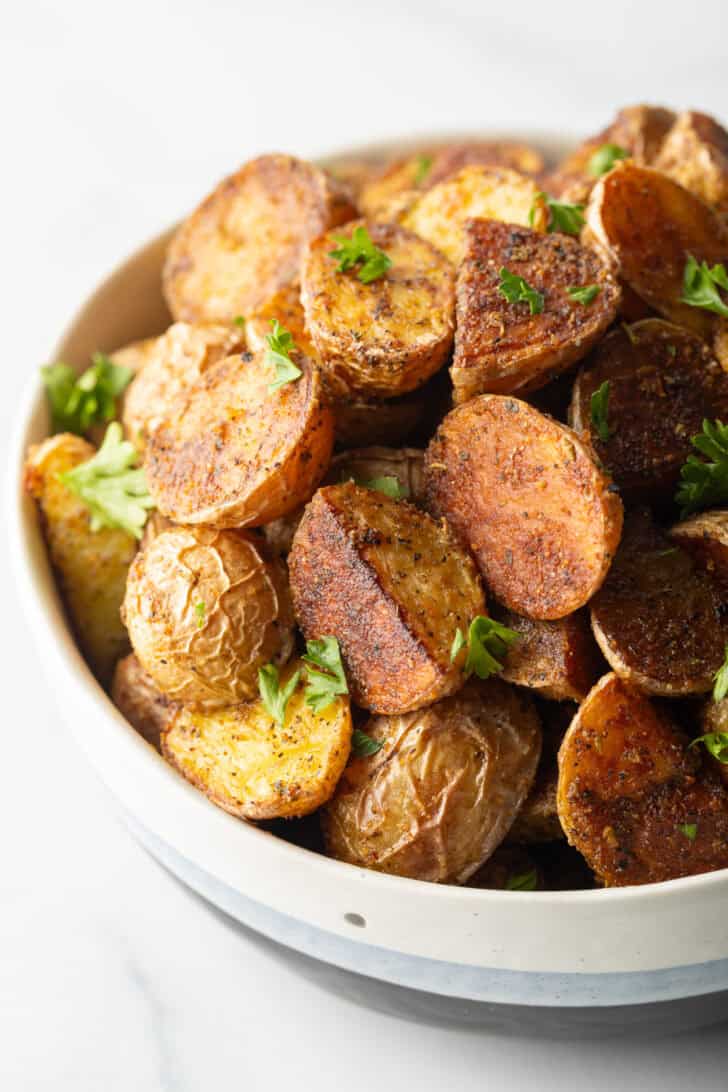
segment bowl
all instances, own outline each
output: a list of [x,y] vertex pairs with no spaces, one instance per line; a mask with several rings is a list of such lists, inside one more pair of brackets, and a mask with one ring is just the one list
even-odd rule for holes
[[[126,722],[90,673],[71,635],[49,566],[33,503],[21,490],[22,466],[28,446],[47,435],[48,416],[34,360],[27,365],[33,376],[20,408],[11,457],[12,501],[9,520],[14,562],[22,598],[49,682],[64,693],[63,712],[71,730],[141,843],[185,884],[233,918],[275,942],[315,959],[319,978],[368,1003],[416,1018],[561,1033],[608,1032],[626,1028],[668,1031],[718,1020],[728,1015],[728,870],[644,887],[566,892],[515,892],[439,886],[373,872],[325,858],[225,814],[179,776]],[[133,340],[163,331],[170,319],[160,291],[160,273],[170,230],[139,249],[88,298],[49,359],[62,359],[81,368],[96,349],[109,351]],[[565,149],[562,141],[527,134],[517,138],[537,145],[551,158]],[[403,143],[342,152],[376,156]]]

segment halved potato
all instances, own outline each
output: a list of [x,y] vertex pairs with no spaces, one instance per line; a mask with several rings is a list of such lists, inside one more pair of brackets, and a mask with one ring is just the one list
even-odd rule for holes
[[501,603],[518,613],[537,619],[560,619],[584,605],[602,584],[617,546],[622,526],[622,504],[605,473],[598,467],[588,446],[572,431],[521,400],[496,395],[482,395],[458,407],[446,416],[425,454],[425,473],[428,508],[438,516],[445,517],[475,556],[488,588]]
[[196,527],[180,527],[160,532],[138,554],[130,570],[122,611],[137,659],[159,689],[174,701],[194,703],[203,708],[215,708],[250,699],[258,693],[258,670],[269,662],[286,663],[294,646],[294,622],[285,569],[280,561],[267,559],[261,539],[251,533]]
[[708,572],[718,588],[724,600],[728,603],[728,509],[703,512],[673,526],[669,532],[669,537],[691,555],[700,568]]
[[333,226],[351,219],[355,213],[345,188],[323,170],[289,155],[266,155],[248,162],[235,174],[222,181],[179,228],[170,245],[163,272],[163,290],[173,318],[190,322],[231,322],[238,316],[246,316],[298,276],[300,261],[307,242]]
[[688,111],[679,115],[667,135],[653,164],[655,168],[665,173],[725,216],[728,212],[728,132],[712,117],[698,112]]
[[292,336],[297,349],[317,363],[317,353],[306,328],[301,296],[300,284],[297,280],[284,286],[272,296],[258,309],[246,319],[245,328],[248,346],[253,352],[266,351],[269,345],[267,338],[271,333],[273,319],[277,320]]
[[[615,318],[621,292],[611,272],[597,254],[563,233],[544,235],[530,229],[491,220],[469,220],[465,226],[465,256],[457,274],[455,350],[451,370],[456,405],[484,392],[505,393],[530,390],[542,386],[584,356]],[[532,314],[528,302],[509,302],[500,290],[502,268],[519,277],[542,296],[542,311]],[[589,304],[579,303],[569,295],[568,288],[595,287],[598,294]]]
[[533,228],[545,231],[548,218],[546,207],[538,186],[532,179],[507,168],[469,166],[435,186],[418,198],[400,218],[402,225],[428,241],[440,251],[457,267],[465,255],[465,226],[467,221],[474,218],[496,220],[512,224],[527,226],[533,209]]
[[[154,357],[158,340],[158,337],[150,337],[130,343],[108,354],[109,358],[115,365],[129,369],[133,374],[132,383],[115,399],[116,417],[122,419],[126,399],[136,377],[146,365]],[[96,447],[100,447],[103,442],[108,422],[104,421],[93,425],[86,431],[86,436]]]
[[385,252],[393,264],[381,277],[364,285],[359,279],[357,266],[343,273],[338,271],[338,262],[330,253],[339,246],[338,237],[349,237],[363,222],[348,224],[344,232],[325,234],[310,244],[302,269],[302,298],[307,328],[319,356],[330,389],[338,400],[360,395],[386,399],[418,388],[442,366],[451,348],[454,325],[454,270],[431,245],[395,224],[369,224],[367,229],[374,245]]
[[376,754],[351,761],[322,817],[327,854],[349,863],[430,882],[464,883],[492,853],[505,836],[533,780],[541,745],[539,718],[527,697],[497,679],[469,682],[459,693],[425,709],[399,716],[375,717],[364,726],[365,733],[383,746]]
[[[348,696],[336,696],[325,709],[316,712],[306,704],[302,679],[286,706],[284,725],[276,723],[261,700],[210,712],[197,712],[188,708],[179,710],[169,721],[162,734],[162,750],[165,757],[184,777],[207,795],[212,802],[233,815],[250,820],[285,818],[307,815],[323,805],[332,795],[349,756],[352,728]],[[282,686],[303,664],[292,663],[280,673]]]
[[91,531],[91,514],[87,506],[59,480],[59,476],[93,457],[96,449],[86,440],[67,432],[49,438],[30,449],[25,467],[25,487],[36,502],[51,562],[62,596],[82,650],[94,673],[104,685],[109,683],[117,660],[128,652],[128,637],[119,613],[123,598],[128,569],[137,550],[137,543],[133,536],[119,529],[103,528]]
[[569,700],[579,701],[584,698],[598,677],[602,661],[591,631],[587,615],[583,612],[577,612],[561,619],[549,621],[532,619],[498,607],[493,607],[492,614],[503,624],[519,634],[519,639],[509,649],[504,661],[502,676],[506,681],[533,690],[542,697],[556,701]]
[[669,540],[645,512],[634,511],[626,518],[622,541],[605,583],[591,602],[591,617],[594,634],[605,657],[615,672],[649,694],[675,697],[706,692],[711,688],[714,675],[722,663],[728,631],[722,618],[721,597],[708,576],[699,570],[687,552]]
[[428,415],[428,403],[431,393],[430,384],[398,398],[386,400],[372,399],[360,396],[334,402],[333,407],[336,445],[341,448],[358,448],[376,444],[393,445],[405,442]]
[[401,713],[420,708],[460,689],[464,680],[461,662],[451,662],[450,651],[458,627],[465,631],[475,616],[485,613],[485,601],[473,560],[457,545],[445,522],[439,524],[406,501],[395,501],[378,492],[348,482],[321,488],[307,507],[295,535],[288,561],[296,617],[307,639],[332,635],[338,639],[354,702],[374,712]]
[[582,705],[562,743],[559,754],[558,811],[568,841],[581,852],[600,880],[609,887],[661,881],[728,867],[728,789],[697,748],[688,749],[689,739],[679,730],[665,709],[654,705],[633,686],[613,673],[602,678]]
[[[691,438],[701,431],[704,418],[726,419],[728,415],[728,378],[701,339],[683,328],[659,319],[648,319],[610,332],[578,373],[572,395],[570,422],[577,432],[588,437],[596,453],[628,500],[672,500],[681,467],[692,450]],[[604,382],[609,382],[607,425],[610,433],[607,440],[600,438],[591,416],[591,398]]]
[[202,524],[221,528],[259,526],[294,510],[310,496],[327,469],[333,446],[333,414],[326,403],[319,371],[303,354],[292,350],[290,360],[303,372],[300,378],[272,390],[276,369],[263,350],[254,355],[248,352],[220,360],[206,370],[199,383],[172,403],[162,424],[155,429],[147,449],[145,467],[149,489],[161,513],[181,524]]
[[161,730],[176,708],[175,704],[158,689],[151,677],[142,667],[137,657],[132,653],[121,660],[116,664],[111,687],[111,699],[129,723],[146,741],[159,750]]

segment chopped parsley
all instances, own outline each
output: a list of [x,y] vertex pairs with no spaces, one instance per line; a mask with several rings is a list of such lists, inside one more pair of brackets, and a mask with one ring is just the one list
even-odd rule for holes
[[680,472],[681,479],[675,497],[676,502],[680,505],[682,518],[700,509],[728,502],[728,426],[717,420],[712,422],[704,419],[702,432],[691,439],[692,446],[707,459],[700,459],[694,454],[689,455]]
[[512,873],[508,878],[505,885],[505,890],[524,891],[532,891],[537,888],[538,878],[536,869],[532,869],[522,873]]
[[290,353],[296,349],[292,335],[275,319],[271,319],[271,325],[272,329],[270,334],[266,335],[267,347],[267,361],[275,366],[275,380],[269,386],[269,390],[273,391],[301,377],[302,371],[290,360]]
[[712,732],[698,737],[691,742],[690,747],[694,747],[702,743],[711,755],[723,765],[728,765],[728,733],[724,732]]
[[259,689],[262,702],[273,719],[280,727],[284,727],[286,707],[298,684],[301,674],[300,669],[296,670],[286,683],[281,687],[279,670],[276,665],[270,663],[259,669],[258,675]]
[[392,475],[385,475],[367,479],[345,476],[341,479],[351,481],[355,484],[370,490],[381,492],[388,497],[395,500],[399,500],[409,496],[409,490],[402,485],[397,477]]
[[368,757],[377,753],[382,747],[384,741],[374,739],[362,730],[355,729],[352,735],[352,745],[351,752],[356,758]]
[[233,324],[239,327],[244,328],[246,325],[246,320],[244,316],[238,314],[233,320]]
[[601,290],[600,286],[596,284],[590,284],[581,286],[571,286],[566,289],[571,299],[585,306],[590,305],[597,297]]
[[467,636],[458,628],[452,643],[450,657],[452,663],[463,647],[467,646],[468,650],[464,666],[465,675],[476,674],[480,679],[485,679],[502,670],[503,665],[498,658],[504,656],[512,644],[519,639],[519,634],[491,618],[479,614],[470,624]]
[[600,146],[592,155],[587,164],[587,170],[592,176],[599,177],[611,170],[619,160],[622,160],[629,157],[629,152],[622,147],[616,144],[608,142]]
[[685,823],[676,825],[680,833],[684,835],[688,840],[693,841],[695,840],[697,833],[698,827],[696,823]]
[[545,202],[549,216],[547,227],[547,233],[559,232],[572,235],[578,235],[585,222],[583,214],[584,204],[571,204],[559,202],[542,191],[536,195],[528,216],[529,224],[533,226],[539,207],[539,201]]
[[414,177],[413,181],[415,186],[420,186],[425,180],[431,169],[433,164],[433,160],[431,156],[421,155],[417,157]]
[[610,391],[610,382],[607,380],[602,383],[597,390],[592,393],[590,400],[590,412],[591,422],[600,440],[606,444],[611,434],[611,430],[608,423],[608,411]]
[[200,601],[195,604],[195,613],[197,620],[197,627],[202,629],[205,623],[206,609],[204,601]]
[[341,245],[328,253],[338,261],[337,272],[345,272],[355,266],[359,265],[358,278],[363,284],[368,284],[384,275],[393,263],[388,255],[374,244],[366,227],[359,225],[353,231],[351,237],[336,235],[332,238]]
[[302,657],[306,663],[307,686],[305,695],[307,704],[316,712],[320,712],[329,706],[337,696],[349,693],[337,637],[325,636],[319,639],[313,639],[306,642],[306,654]]
[[728,290],[728,274],[723,264],[717,264],[710,268],[705,261],[699,264],[694,257],[689,255],[684,269],[682,302],[694,307],[710,311],[722,316],[728,316],[728,307],[721,297],[719,289]]
[[509,303],[527,302],[531,314],[537,314],[542,312],[544,307],[544,295],[533,288],[521,277],[512,273],[505,267],[501,267],[499,271],[500,282],[497,289]]
[[116,400],[133,378],[133,370],[113,363],[112,359],[101,353],[94,353],[90,367],[78,377],[69,365],[58,363],[40,368],[51,411],[53,432],[68,431],[82,436],[93,425],[109,422],[116,416]]
[[714,677],[714,682],[713,697],[716,702],[722,701],[728,694],[728,644],[726,644],[724,652],[724,662]]

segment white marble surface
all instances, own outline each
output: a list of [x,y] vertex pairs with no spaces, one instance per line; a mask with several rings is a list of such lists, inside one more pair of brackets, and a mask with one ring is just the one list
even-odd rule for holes
[[[585,130],[603,123],[613,105],[642,98],[700,106],[726,115],[725,4],[719,0],[686,4],[477,4],[462,0],[409,2],[230,4],[215,0],[129,0],[117,5],[87,0],[28,0],[3,9],[0,61],[3,162],[0,272],[5,386],[0,434],[7,435],[19,386],[46,354],[73,308],[103,273],[136,244],[187,209],[217,177],[257,150],[288,149],[307,154],[374,136],[493,124]],[[714,1030],[661,1042],[564,1045],[413,1027],[334,999],[207,909],[155,865],[118,825],[99,786],[58,722],[62,693],[49,693],[23,622],[23,611],[2,563],[3,739],[0,787],[0,1088],[5,1092],[196,1092],[221,1086],[250,1090],[399,1088],[526,1089],[726,1089],[726,1032]]]

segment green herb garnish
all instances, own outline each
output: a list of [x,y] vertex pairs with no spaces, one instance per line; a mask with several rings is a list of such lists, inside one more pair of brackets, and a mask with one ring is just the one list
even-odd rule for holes
[[585,306],[590,305],[597,297],[602,289],[596,283],[582,286],[573,286],[567,287],[567,292],[571,299]]
[[728,316],[728,307],[720,296],[719,289],[728,290],[728,274],[723,264],[717,264],[710,268],[705,261],[699,264],[691,254],[685,265],[683,280],[683,294],[680,299],[685,304],[710,311],[722,316]]
[[360,225],[354,229],[351,237],[336,235],[332,237],[340,244],[339,248],[330,251],[329,255],[338,261],[337,272],[345,272],[356,265],[360,266],[358,278],[363,284],[367,284],[383,276],[393,263],[385,252],[375,246],[366,228]]
[[680,505],[682,518],[700,509],[728,502],[728,426],[717,420],[712,422],[704,419],[703,432],[692,438],[691,443],[708,461],[701,459],[694,455],[689,455],[680,472],[681,479],[675,497],[676,502]]
[[275,319],[271,319],[272,332],[265,337],[268,345],[267,354],[267,361],[275,366],[275,380],[269,386],[270,391],[276,390],[283,386],[300,378],[303,372],[290,360],[290,352],[296,349],[292,335]]
[[286,707],[298,684],[301,673],[300,669],[296,670],[286,683],[281,687],[280,682],[279,668],[275,665],[270,663],[258,670],[259,692],[265,708],[280,727],[284,726]]
[[238,314],[233,320],[233,324],[239,327],[244,328],[246,324],[246,320],[244,316]]
[[690,743],[689,747],[694,747],[702,743],[713,757],[723,765],[728,765],[728,733],[724,732],[714,732],[699,736]]
[[113,420],[116,415],[116,400],[133,378],[133,370],[113,363],[107,356],[101,353],[95,353],[92,358],[92,365],[79,376],[66,364],[58,363],[41,368],[41,376],[46,389],[51,411],[53,432],[65,431],[83,435],[93,425]]
[[534,868],[530,870],[522,873],[515,873],[510,875],[507,880],[505,886],[505,890],[524,891],[532,891],[537,888],[538,878],[537,872]]
[[590,158],[587,165],[587,170],[592,176],[599,177],[611,170],[618,161],[629,157],[629,152],[622,147],[613,143],[605,143],[596,150]]
[[421,155],[417,157],[415,173],[413,181],[415,186],[420,186],[424,181],[431,169],[433,164],[433,160],[431,156]]
[[693,841],[695,840],[697,833],[698,827],[696,823],[686,823],[684,824],[678,824],[677,828],[688,840]]
[[376,740],[363,731],[355,728],[352,737],[351,754],[358,758],[368,757],[378,752],[382,747],[384,741]]
[[497,657],[502,657],[507,653],[508,649],[520,636],[517,632],[506,627],[492,618],[480,615],[470,623],[467,636],[458,628],[452,643],[450,657],[452,663],[462,648],[467,645],[468,651],[464,667],[465,675],[476,674],[480,679],[485,679],[502,670],[503,665]]
[[590,412],[591,422],[596,431],[599,438],[602,442],[607,442],[611,434],[611,430],[608,423],[608,410],[610,391],[610,383],[608,380],[603,382],[597,390],[592,393],[590,400]]
[[547,233],[559,232],[572,235],[578,235],[585,222],[583,214],[584,205],[563,203],[552,198],[542,191],[537,194],[529,212],[529,224],[533,226],[539,207],[539,201],[545,202],[549,215]]
[[203,600],[196,603],[194,608],[197,620],[197,628],[203,628],[205,621],[206,608]]
[[399,500],[409,496],[409,491],[402,485],[397,477],[388,475],[368,479],[364,479],[353,477],[345,477],[341,480],[350,480],[355,484],[371,490],[380,492],[392,499]]
[[728,644],[726,644],[724,652],[724,662],[714,676],[714,682],[713,697],[716,702],[722,701],[728,694]]
[[316,713],[326,708],[335,700],[336,696],[348,693],[348,687],[342,662],[337,637],[325,636],[323,638],[306,641],[306,654],[302,657],[307,664],[306,671],[307,677],[306,702]]
[[500,282],[497,290],[511,303],[528,302],[531,315],[543,312],[544,306],[544,295],[533,288],[521,277],[512,273],[504,266],[499,270]]

